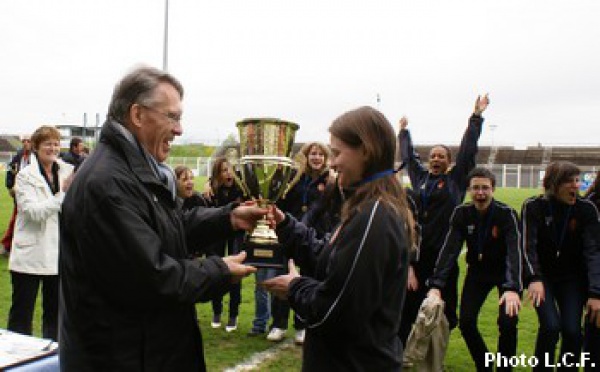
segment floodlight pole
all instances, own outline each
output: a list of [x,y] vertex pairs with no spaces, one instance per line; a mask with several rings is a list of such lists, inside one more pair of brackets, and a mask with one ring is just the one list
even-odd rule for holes
[[169,1],[165,0],[165,11],[164,30],[164,34],[163,55],[163,70],[166,71],[168,70],[168,21]]
[[494,133],[497,128],[497,126],[496,124],[492,124],[488,126],[491,132],[491,142],[492,142],[491,146],[493,149],[495,145],[494,140]]

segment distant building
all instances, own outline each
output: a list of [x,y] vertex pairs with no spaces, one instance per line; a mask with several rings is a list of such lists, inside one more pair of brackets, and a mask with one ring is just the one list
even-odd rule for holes
[[85,127],[80,125],[72,124],[59,124],[54,126],[60,131],[61,137],[61,148],[68,149],[70,142],[72,138],[77,137],[81,138],[86,146],[97,141],[101,127],[95,127],[89,126]]

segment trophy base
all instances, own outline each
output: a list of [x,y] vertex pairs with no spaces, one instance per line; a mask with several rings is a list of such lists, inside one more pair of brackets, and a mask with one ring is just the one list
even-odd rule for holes
[[253,266],[257,268],[268,268],[283,269],[287,268],[287,260],[284,254],[282,244],[278,243],[261,244],[247,240],[243,243],[243,250],[246,251],[246,258],[243,263],[246,265]]

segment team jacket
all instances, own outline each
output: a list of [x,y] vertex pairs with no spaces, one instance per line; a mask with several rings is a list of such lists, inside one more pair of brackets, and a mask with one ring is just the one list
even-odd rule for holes
[[434,176],[423,166],[414,148],[409,131],[405,129],[400,131],[398,136],[402,160],[406,165],[412,188],[417,194],[419,209],[418,219],[422,229],[422,238],[419,260],[420,264],[432,270],[438,256],[448,229],[448,222],[453,209],[463,202],[467,186],[466,176],[476,166],[476,156],[478,149],[477,143],[481,133],[483,118],[474,114],[470,117],[468,126],[463,136],[454,166],[445,174]]
[[528,198],[523,204],[521,214],[522,220],[523,244],[525,263],[525,283],[542,280],[558,281],[574,279],[587,275],[589,296],[600,298],[600,225],[598,211],[595,205],[590,201],[578,197],[574,205],[570,206],[558,201],[554,197],[540,196]]
[[313,277],[298,277],[291,282],[288,297],[291,306],[308,325],[303,354],[303,371],[400,371],[401,365],[402,345],[397,335],[406,287],[408,256],[408,246],[405,222],[391,208],[380,202],[373,202],[368,204],[340,229],[333,241],[315,239],[315,232],[289,215],[276,231],[282,243],[312,253],[316,266]]
[[[20,149],[8,164],[5,182],[6,186],[9,190],[13,188],[15,184],[17,174],[20,170],[22,161],[24,154],[24,150]],[[28,159],[31,159],[31,150],[27,158]],[[29,164],[29,160],[25,163]]]
[[428,283],[430,287],[444,288],[451,269],[456,262],[465,241],[467,245],[466,260],[469,272],[482,280],[500,283],[503,289],[518,292],[522,291],[521,237],[518,216],[516,211],[507,205],[494,199],[482,217],[472,203],[466,203],[455,208],[450,220],[450,228],[438,259],[434,273]]
[[[324,193],[329,175],[329,171],[326,170],[313,180],[310,176],[305,173],[301,175],[299,179],[295,182],[282,198],[277,202],[277,206],[283,211],[289,213],[297,219],[301,219],[311,206],[320,200],[324,194]],[[294,179],[295,175],[294,173],[291,178]]]

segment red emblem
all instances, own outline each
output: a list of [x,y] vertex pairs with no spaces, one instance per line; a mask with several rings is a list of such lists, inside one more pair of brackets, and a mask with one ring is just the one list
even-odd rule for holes
[[491,232],[492,237],[495,239],[497,239],[499,234],[498,230],[498,226],[493,226]]
[[438,183],[437,187],[438,189],[442,189],[444,187],[445,183],[443,180],[440,180]]
[[573,232],[574,231],[576,230],[577,226],[577,220],[574,218],[572,218],[569,223],[569,230]]

